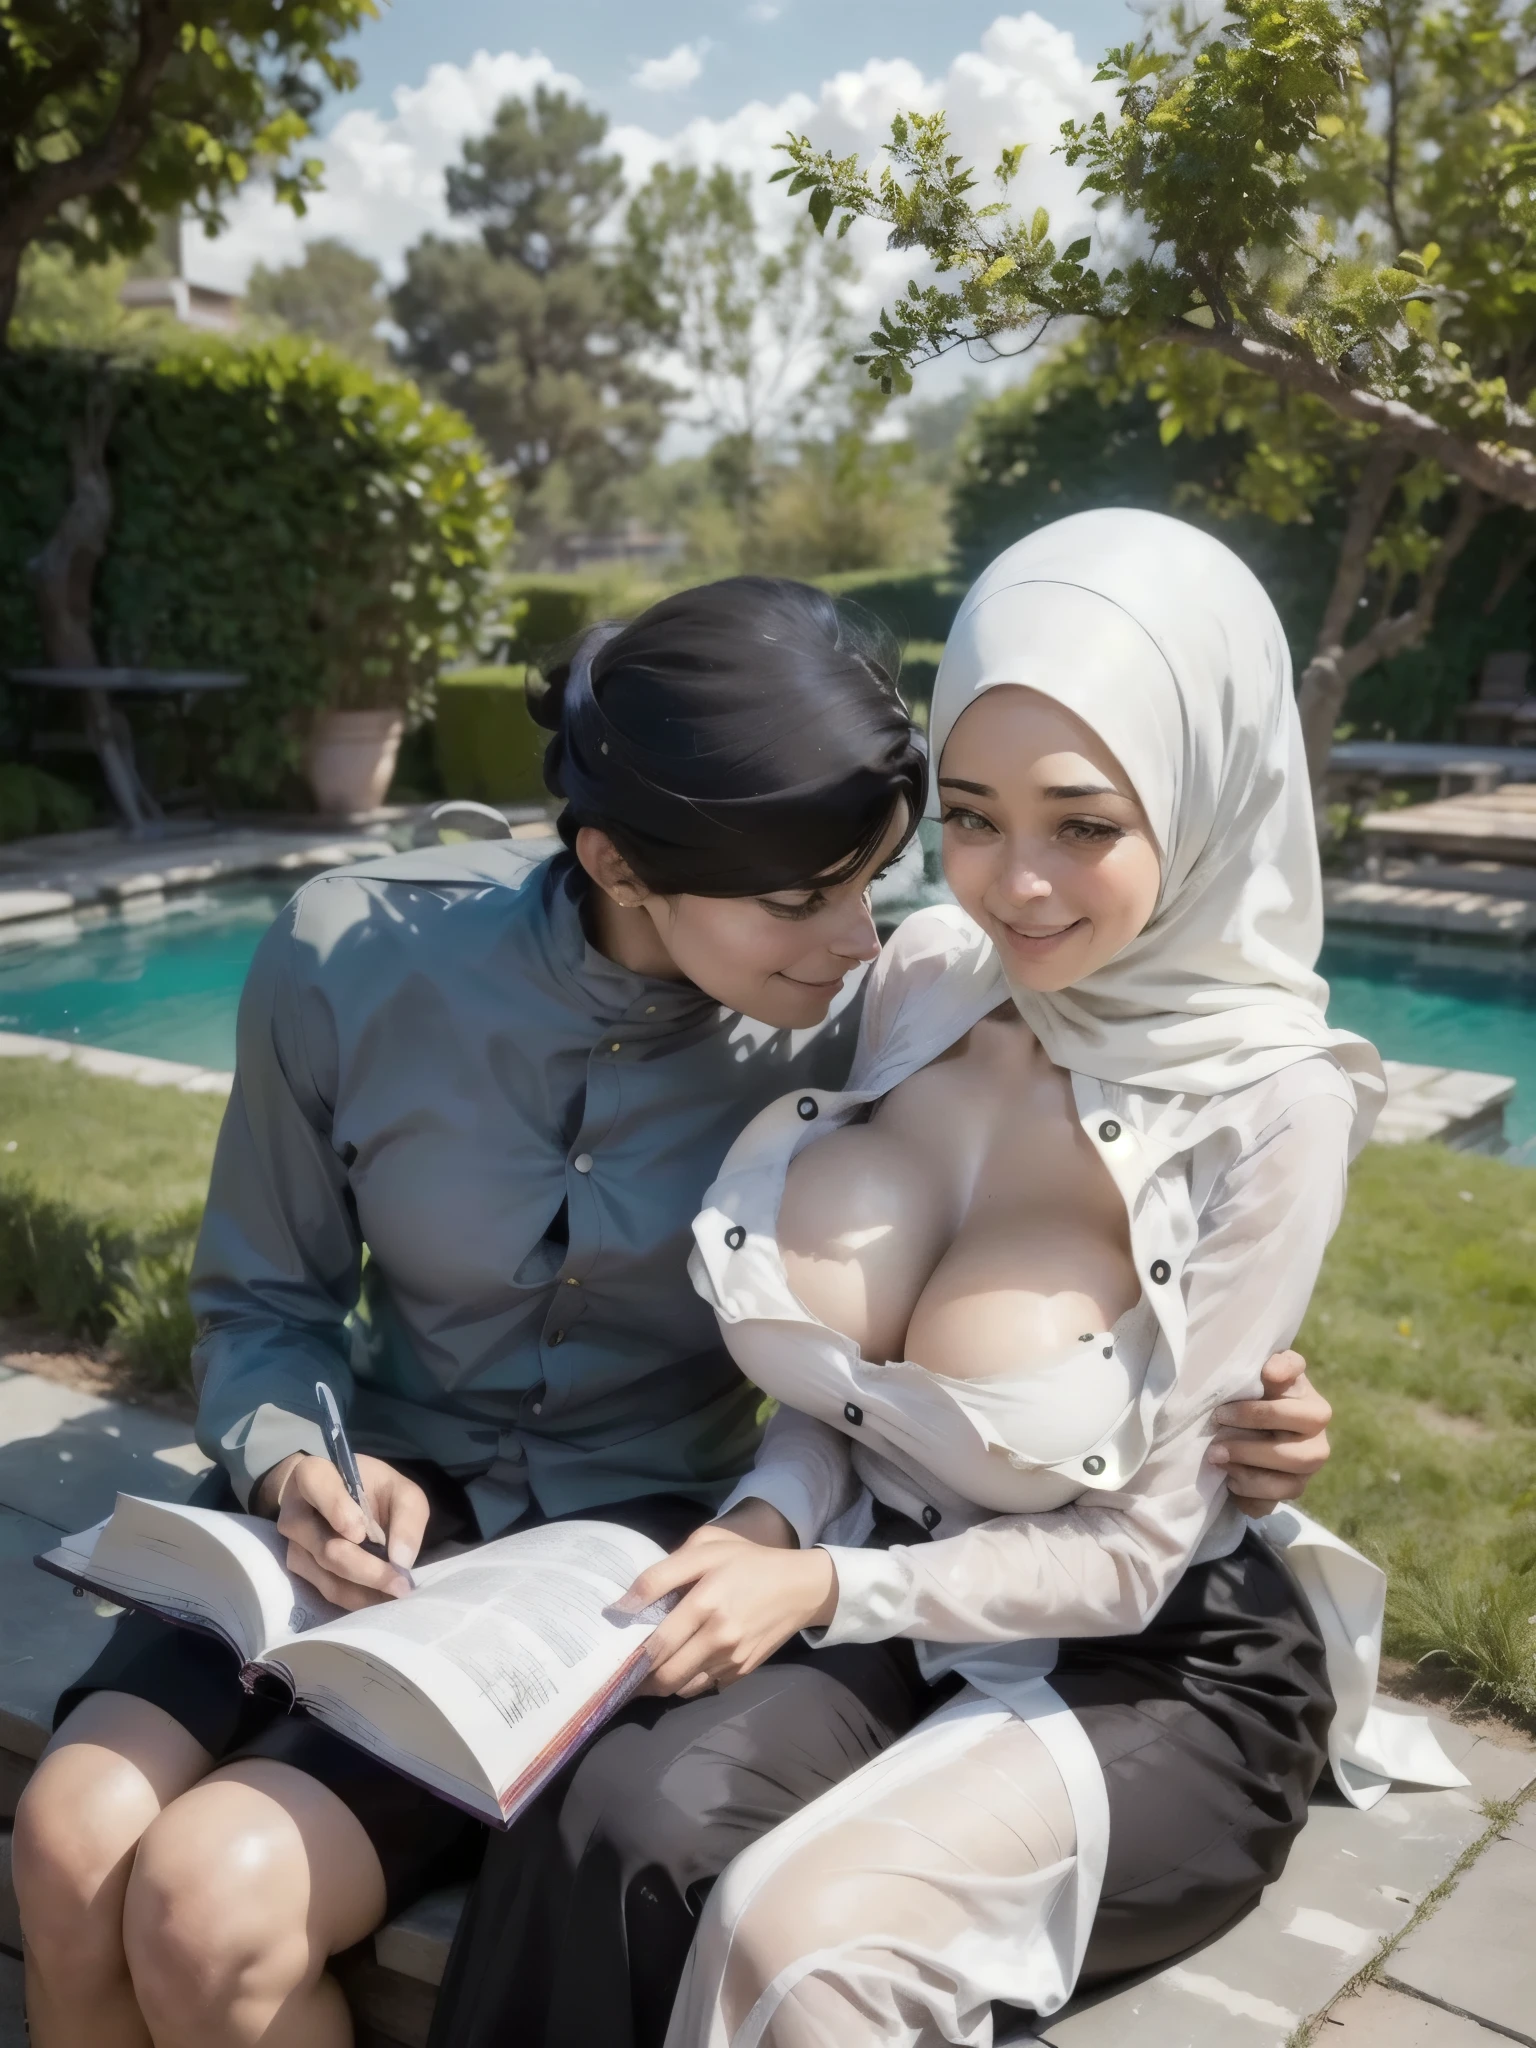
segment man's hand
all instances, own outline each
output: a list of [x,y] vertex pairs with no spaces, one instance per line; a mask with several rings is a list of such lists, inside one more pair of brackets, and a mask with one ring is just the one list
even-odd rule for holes
[[1263,1369],[1264,1398],[1228,1404],[1215,1412],[1218,1431],[1207,1453],[1207,1462],[1225,1471],[1233,1501],[1247,1514],[1262,1518],[1280,1501],[1300,1498],[1307,1484],[1325,1465],[1331,1453],[1326,1432],[1333,1410],[1307,1379],[1305,1360],[1293,1350],[1274,1355]]
[[[429,1502],[421,1487],[383,1461],[360,1455],[357,1461],[364,1489],[379,1526],[377,1530],[352,1500],[338,1472],[327,1458],[295,1453],[264,1474],[252,1496],[252,1511],[275,1518],[280,1533],[288,1539],[287,1568],[314,1586],[332,1605],[353,1610],[393,1598],[410,1589],[409,1569],[419,1552],[429,1517]],[[389,1561],[371,1556],[361,1545],[382,1533]]]
[[[718,1523],[704,1526],[667,1558],[643,1573],[620,1604],[635,1613],[681,1587],[689,1589],[656,1629],[647,1646],[652,1668],[644,1692],[692,1698],[749,1674],[801,1628],[830,1621],[837,1605],[837,1576],[830,1555],[821,1549],[798,1550],[790,1525],[765,1503],[752,1501]],[[755,1541],[740,1532],[741,1523],[761,1525],[768,1516],[769,1541]]]

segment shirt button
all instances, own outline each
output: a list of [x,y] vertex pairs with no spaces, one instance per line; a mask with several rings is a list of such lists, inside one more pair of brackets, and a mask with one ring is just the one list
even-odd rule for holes
[[921,1518],[924,1528],[930,1531],[936,1527],[941,1519],[940,1513],[930,1505],[923,1508]]
[[804,1096],[798,1100],[796,1107],[801,1120],[812,1121],[818,1116],[819,1110],[818,1105],[812,1096]]
[[576,1155],[572,1163],[576,1171],[585,1175],[591,1172],[594,1163],[592,1156],[588,1153],[584,1152]]
[[1115,1142],[1120,1136],[1123,1129],[1118,1122],[1112,1119],[1106,1119],[1099,1127],[1098,1136],[1106,1144]]
[[1163,1284],[1170,1278],[1171,1268],[1167,1260],[1159,1259],[1153,1262],[1150,1268],[1150,1276],[1154,1283]]
[[543,1406],[542,1402],[533,1402],[531,1412],[536,1416],[540,1416],[543,1411]]
[[565,1284],[571,1287],[578,1287],[581,1283],[578,1277],[574,1276],[567,1276]]
[[1104,1472],[1106,1465],[1106,1461],[1102,1456],[1094,1455],[1084,1459],[1083,1464],[1084,1471],[1091,1476],[1098,1476]]
[[550,1347],[557,1347],[565,1341],[566,1333],[563,1329],[556,1329],[548,1335],[547,1342]]
[[646,1005],[645,1012],[646,1015],[655,1015],[657,1007],[655,1004]]
[[744,1245],[746,1233],[743,1226],[733,1225],[725,1233],[725,1243],[731,1250],[738,1250]]
[[621,1042],[617,1041],[612,1041],[607,1049],[612,1053],[616,1054],[621,1051]]
[[863,1415],[862,1409],[849,1401],[845,1406],[843,1411],[845,1419],[852,1425],[856,1427],[862,1425]]

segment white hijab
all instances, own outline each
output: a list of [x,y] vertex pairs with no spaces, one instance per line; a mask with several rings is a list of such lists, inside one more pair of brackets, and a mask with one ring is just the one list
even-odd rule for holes
[[1369,1042],[1326,1023],[1327,984],[1312,970],[1322,941],[1321,883],[1310,793],[1286,639],[1272,603],[1254,576],[1228,548],[1199,530],[1157,513],[1105,509],[1071,516],[1020,541],[995,560],[965,596],[938,670],[929,729],[934,781],[953,725],[978,694],[1003,684],[1025,685],[1062,704],[1098,734],[1129,775],[1163,858],[1159,903],[1145,930],[1105,966],[1061,993],[1012,992],[1019,1010],[1057,1065],[1118,1085],[1207,1096],[1220,1095],[1325,1053],[1354,1083],[1361,1143],[1386,1095],[1380,1060]]

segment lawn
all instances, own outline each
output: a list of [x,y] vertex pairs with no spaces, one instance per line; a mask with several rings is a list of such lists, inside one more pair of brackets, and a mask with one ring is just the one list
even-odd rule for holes
[[[1308,1493],[1307,1508],[1391,1568],[1390,1647],[1403,1656],[1450,1655],[1459,1670],[1509,1707],[1536,1714],[1536,1179],[1536,1172],[1425,1145],[1369,1149],[1356,1166],[1346,1216],[1330,1252],[1299,1343],[1336,1412],[1333,1462]],[[39,1297],[53,1319],[111,1333],[139,1369],[163,1380],[184,1378],[191,1331],[183,1291],[193,1218],[202,1198],[223,1103],[99,1078],[34,1060],[0,1060],[0,1147],[0,1217],[0,1307]]]

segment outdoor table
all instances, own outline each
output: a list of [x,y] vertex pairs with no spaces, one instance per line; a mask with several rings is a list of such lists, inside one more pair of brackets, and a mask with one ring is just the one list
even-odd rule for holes
[[205,692],[243,687],[248,677],[237,672],[100,667],[89,668],[45,667],[10,669],[9,679],[16,684],[85,692],[87,736],[99,760],[111,794],[132,834],[141,837],[157,836],[163,828],[163,813],[138,773],[127,723],[111,706],[112,695],[134,692],[191,697]]

